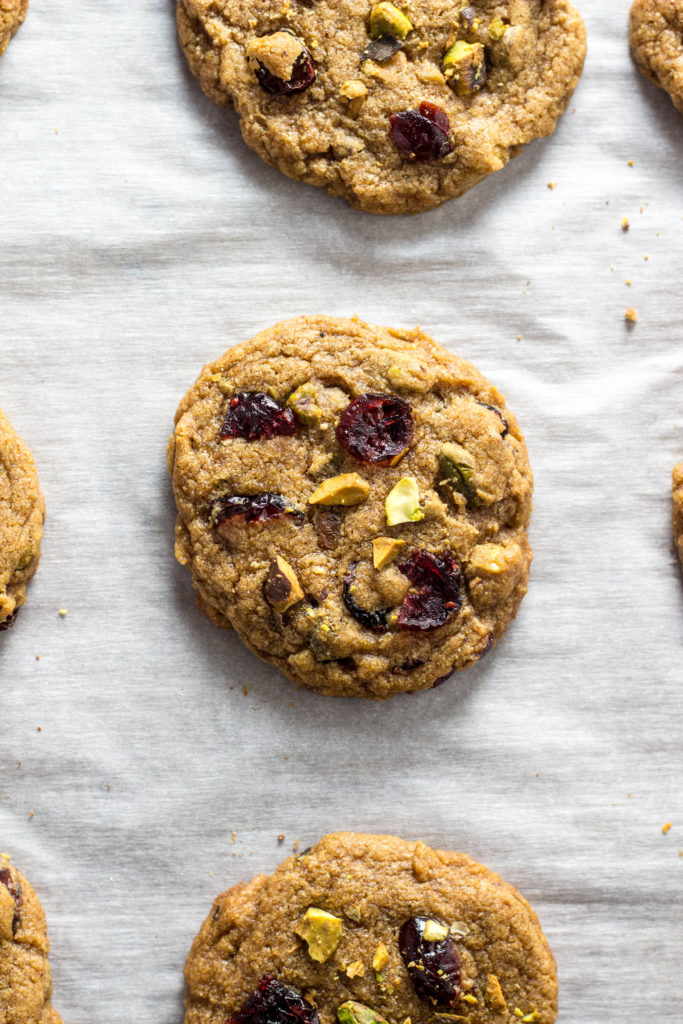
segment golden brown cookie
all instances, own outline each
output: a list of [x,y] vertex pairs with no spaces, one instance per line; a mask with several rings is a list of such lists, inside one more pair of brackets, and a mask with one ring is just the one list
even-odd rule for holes
[[353,321],[314,315],[280,323],[232,349],[205,369],[180,404],[169,448],[169,464],[177,506],[176,557],[191,570],[201,609],[218,625],[234,628],[257,655],[279,667],[291,680],[326,694],[382,699],[402,691],[426,689],[479,660],[506,631],[526,591],[531,555],[526,532],[531,510],[532,478],[522,434],[503,397],[477,370],[417,330],[391,330]]
[[32,454],[0,410],[0,631],[11,626],[18,610],[25,602],[27,583],[35,573],[39,560],[44,517],[44,503]]
[[506,1024],[519,1021],[553,1024],[557,1014],[557,980],[554,960],[536,915],[525,899],[500,877],[462,853],[433,850],[423,844],[386,836],[341,833],[325,836],[315,847],[285,861],[271,876],[260,875],[219,895],[195,940],[186,965],[186,1024],[405,1024],[452,1024]]
[[254,0],[178,0],[177,18],[180,41],[191,68],[207,95],[217,103],[235,107],[245,141],[261,158],[294,179],[321,186],[360,209],[379,214],[415,213],[460,195],[490,173],[500,170],[527,142],[552,133],[579,79],[585,56],[585,31],[581,18],[567,0],[481,0],[468,6],[460,0],[405,0],[396,4],[363,0],[323,0],[265,4]]
[[24,21],[28,7],[28,0],[0,0],[0,55],[4,52],[10,40]]
[[0,1021],[4,1024],[61,1024],[61,1019],[51,1005],[52,982],[48,957],[49,951],[45,915],[32,887],[3,854],[0,854]]
[[681,561],[683,565],[683,463],[681,463],[674,468],[672,481],[673,489],[673,506],[672,521],[674,538]]
[[635,0],[630,11],[630,44],[635,61],[643,74],[668,93],[677,109],[683,113],[683,0]]

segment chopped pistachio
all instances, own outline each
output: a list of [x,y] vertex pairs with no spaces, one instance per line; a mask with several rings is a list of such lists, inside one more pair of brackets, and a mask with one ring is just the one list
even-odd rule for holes
[[360,923],[362,919],[362,915],[360,909],[355,906],[351,905],[343,908],[343,912],[348,918],[356,923]]
[[339,505],[344,506],[350,506],[359,504],[366,500],[370,492],[370,485],[356,473],[352,472],[333,477],[326,480],[318,486],[309,498],[309,504],[316,505],[320,504],[331,506]]
[[462,921],[457,921],[452,923],[450,927],[450,934],[455,937],[463,937],[469,934],[469,929],[466,923]]
[[377,972],[379,972],[385,967],[388,962],[388,951],[386,947],[382,942],[378,946],[372,962],[373,969]]
[[337,1017],[340,1024],[387,1024],[386,1020],[379,1014],[371,1008],[359,1002],[353,1001],[347,1001],[338,1007],[337,1012]]
[[314,426],[319,423],[322,417],[322,410],[317,404],[317,394],[313,385],[309,383],[305,383],[296,389],[288,398],[286,404],[294,413],[300,421],[309,426]]
[[348,965],[345,972],[349,978],[362,977],[365,975],[365,965],[359,960],[357,960]]
[[485,52],[483,45],[479,43],[469,43],[459,39],[446,53],[443,60],[443,69],[448,83],[459,96],[470,95],[482,88],[487,79]]
[[386,35],[390,35],[397,39],[403,40],[413,30],[413,26],[408,17],[398,8],[394,4],[387,2],[380,2],[373,8],[370,18],[370,32],[371,38],[376,39]]
[[271,563],[263,588],[264,595],[269,604],[282,614],[305,597],[294,570],[285,559],[278,555]]
[[22,555],[17,566],[17,571],[20,571],[24,569],[29,565],[32,560],[34,556],[34,552],[32,547],[29,547]]
[[507,1006],[499,980],[495,975],[489,974],[486,979],[485,994],[485,1000],[487,1005],[495,1014],[507,1014]]
[[292,77],[295,65],[306,51],[304,43],[291,30],[283,29],[263,36],[254,38],[249,44],[246,51],[248,62],[251,67],[255,68],[261,65],[270,73],[285,82],[289,82]]
[[479,1002],[474,995],[467,993],[462,995],[461,999],[471,1005],[475,1005]]
[[347,100],[349,104],[348,110],[351,116],[357,116],[365,101],[368,95],[368,88],[364,83],[358,80],[349,80],[342,85],[340,89],[340,94],[342,98]]
[[419,506],[420,499],[418,487],[414,477],[404,477],[394,486],[387,496],[385,504],[387,524],[391,526],[409,522],[418,522],[424,518],[424,513]]
[[499,17],[493,20],[489,26],[489,36],[494,42],[499,40],[503,37],[508,26]]
[[400,551],[405,545],[406,541],[384,537],[380,537],[372,540],[373,548],[373,564],[375,569],[381,570],[393,562],[398,555]]
[[321,963],[327,961],[334,953],[338,947],[341,940],[343,927],[341,919],[319,908],[309,907],[304,916],[295,929],[295,933],[301,937],[307,943],[309,956],[315,961]]
[[430,942],[442,942],[448,935],[449,930],[447,926],[429,918],[424,925],[423,936],[424,940]]
[[476,507],[479,503],[479,498],[475,487],[472,481],[475,465],[474,459],[468,451],[461,446],[449,442],[442,446],[438,455],[439,465],[445,479],[442,483],[446,483],[456,491],[464,496],[469,506]]

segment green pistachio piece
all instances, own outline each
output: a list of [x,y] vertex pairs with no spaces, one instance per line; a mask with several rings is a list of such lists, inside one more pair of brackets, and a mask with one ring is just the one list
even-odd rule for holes
[[370,485],[356,473],[352,472],[327,479],[316,488],[309,498],[309,504],[315,505],[340,506],[350,506],[357,505],[366,500],[370,492]]
[[487,71],[484,46],[480,43],[469,43],[459,39],[446,53],[443,60],[443,70],[447,81],[457,94],[463,96],[472,94],[482,88],[487,79]]
[[505,33],[508,27],[500,18],[492,20],[488,30],[491,40],[496,41],[500,40]]
[[17,565],[17,571],[20,571],[28,567],[34,556],[33,548],[31,546],[23,553]]
[[359,1002],[353,1001],[347,1001],[339,1006],[337,1010],[337,1017],[340,1024],[387,1024],[385,1018],[371,1008]]
[[413,26],[408,17],[392,3],[386,2],[380,2],[373,8],[370,18],[370,34],[372,39],[377,39],[385,35],[390,35],[397,39],[402,40],[413,30]]
[[387,524],[391,526],[409,522],[418,522],[424,518],[424,513],[420,507],[420,499],[418,487],[414,477],[403,477],[389,493],[385,501],[385,505]]
[[295,929],[295,933],[301,937],[307,943],[309,956],[316,962],[322,963],[328,960],[334,953],[338,947],[341,940],[343,927],[341,919],[321,909],[310,906]]
[[438,456],[439,466],[445,479],[441,482],[450,486],[465,497],[467,504],[474,508],[478,506],[480,501],[473,479],[475,464],[474,459],[467,450],[460,446],[452,443],[447,443],[442,446]]
[[296,389],[288,398],[286,404],[294,413],[300,421],[309,426],[314,426],[318,424],[322,417],[322,410],[317,404],[317,394],[313,385],[309,383],[305,383]]
[[434,942],[442,942],[448,935],[449,931],[448,926],[432,919],[428,919],[424,926],[423,937],[425,941]]

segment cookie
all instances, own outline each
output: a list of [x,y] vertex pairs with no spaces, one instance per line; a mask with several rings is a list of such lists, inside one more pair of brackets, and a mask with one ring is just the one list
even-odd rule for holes
[[294,179],[322,187],[360,209],[379,214],[404,214],[427,210],[461,194],[488,175],[501,169],[527,142],[552,133],[578,81],[585,57],[585,31],[581,18],[567,0],[483,0],[471,5],[440,0],[406,0],[397,4],[364,0],[303,0],[266,4],[253,0],[178,0],[177,21],[181,46],[205,93],[216,103],[235,107],[245,141],[262,159]]
[[325,836],[314,848],[288,859],[270,876],[260,875],[219,895],[194,942],[186,966],[185,1024],[324,1024],[425,1024],[429,1022],[489,1024],[523,1021],[552,1024],[557,1016],[557,983],[554,959],[533,909],[513,887],[465,854],[433,850],[421,842],[408,842],[394,837],[341,833]]
[[635,60],[641,72],[668,93],[677,109],[683,113],[683,0],[635,0],[630,11],[630,45]]
[[674,468],[672,481],[673,485],[673,508],[672,521],[674,537],[682,565],[683,563],[683,463],[681,463]]
[[28,0],[0,0],[0,55],[4,52],[11,38],[16,32],[25,19],[28,7]]
[[502,395],[471,365],[454,356],[422,332],[374,327],[360,321],[311,316],[283,322],[232,348],[204,370],[179,406],[169,448],[169,465],[177,505],[176,558],[190,567],[200,607],[216,625],[235,628],[248,647],[294,681],[325,694],[383,699],[398,692],[426,689],[480,660],[506,631],[526,591],[531,555],[526,532],[531,510],[532,478],[522,434]]
[[36,571],[39,560],[44,517],[44,503],[32,455],[0,409],[0,631],[9,628],[13,623],[18,610],[25,603],[26,585]]
[[62,1024],[61,1019],[51,1005],[52,982],[48,958],[49,946],[44,912],[32,887],[3,854],[0,854],[0,1020],[5,1024]]

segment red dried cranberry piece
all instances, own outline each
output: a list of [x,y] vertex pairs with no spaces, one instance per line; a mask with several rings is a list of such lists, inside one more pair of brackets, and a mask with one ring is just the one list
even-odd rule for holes
[[391,671],[392,674],[398,676],[404,676],[414,671],[425,664],[424,660],[420,659],[415,659],[394,667]]
[[9,869],[2,869],[0,872],[0,881],[8,890],[15,902],[15,911],[13,916],[12,929],[14,935],[18,928],[20,919],[19,910],[23,902],[22,890],[21,883],[17,881],[16,886],[13,881],[11,873]]
[[250,441],[270,438],[274,436],[292,436],[299,431],[293,412],[289,409],[284,409],[270,396],[265,393],[242,391],[232,396],[229,401],[228,408],[220,434],[220,438],[240,438]]
[[416,631],[429,631],[439,628],[455,616],[462,604],[461,587],[461,569],[448,551],[439,556],[423,550],[414,551],[408,560],[398,564],[399,570],[421,589],[415,594],[409,593],[404,600],[398,613],[398,628]]
[[320,1024],[317,1010],[310,1004],[295,990],[279,982],[271,975],[264,975],[259,979],[258,987],[248,998],[239,1012],[226,1020],[226,1024]]
[[441,109],[430,103],[420,103],[420,110],[408,110],[391,115],[390,121],[393,140],[400,151],[416,162],[430,162],[447,156],[451,149],[449,139],[450,124],[447,114]]
[[289,95],[305,91],[316,79],[316,73],[310,53],[303,43],[299,40],[303,48],[293,67],[290,79],[286,81],[270,72],[260,61],[255,69],[256,78],[264,90],[275,95]]
[[412,441],[414,433],[414,424],[410,406],[403,400],[392,396],[377,394],[363,394],[352,401],[342,413],[337,429],[337,440],[355,460],[365,463],[389,464],[404,454]]
[[384,634],[387,630],[387,617],[390,609],[381,609],[370,611],[363,608],[355,601],[352,592],[355,576],[356,563],[352,563],[344,578],[343,585],[343,600],[347,609],[354,619],[366,628],[378,634]]
[[302,521],[305,516],[281,495],[273,492],[263,492],[255,495],[235,495],[218,498],[212,503],[211,512],[211,519],[214,525],[220,529],[226,523],[238,525],[244,524],[261,523],[285,515]]
[[435,1006],[454,1007],[459,1003],[461,994],[462,967],[460,958],[455,944],[449,936],[440,941],[425,941],[424,930],[429,918],[417,916],[407,920],[399,931],[399,949],[414,987],[419,996],[430,1000]]

